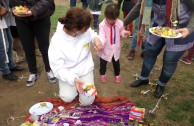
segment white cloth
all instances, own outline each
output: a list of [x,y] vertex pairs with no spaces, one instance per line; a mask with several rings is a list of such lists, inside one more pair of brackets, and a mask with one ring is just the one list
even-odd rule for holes
[[63,31],[63,25],[59,22],[58,21],[57,29],[51,40],[48,53],[49,57],[50,66],[56,78],[60,79],[59,80],[69,84],[74,85],[74,79],[85,75],[94,70],[94,63],[92,57],[91,51],[90,49],[91,43],[94,37],[98,35],[90,28],[84,33],[75,37],[73,37],[67,34]]
[[91,14],[101,15],[99,14],[101,14],[101,11],[94,11],[90,10]]
[[[65,82],[59,80],[59,95],[62,100],[66,102],[70,102],[74,100],[78,94],[75,85],[71,85],[67,83],[63,83]],[[81,105],[85,106],[90,105],[94,102],[95,98],[95,96],[85,97],[84,94],[79,94],[79,100],[81,104]],[[85,84],[94,84],[94,78],[93,71],[89,73],[88,74],[81,77],[80,78],[84,83]]]
[[6,19],[2,17],[1,19],[0,17],[0,29],[3,29],[8,28],[7,24],[5,20]]

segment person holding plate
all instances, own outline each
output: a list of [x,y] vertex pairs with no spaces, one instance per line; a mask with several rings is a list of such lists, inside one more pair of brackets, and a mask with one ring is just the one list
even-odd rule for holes
[[175,26],[178,27],[176,31],[181,33],[182,34],[181,38],[169,38],[161,37],[151,34],[149,36],[147,40],[148,42],[146,49],[145,57],[143,63],[141,72],[137,80],[131,83],[130,84],[131,87],[137,87],[149,83],[149,79],[148,79],[151,71],[155,63],[156,63],[157,57],[165,46],[165,50],[163,56],[163,65],[159,79],[158,79],[156,88],[154,92],[154,97],[157,98],[161,97],[163,94],[166,86],[169,81],[173,75],[177,67],[177,64],[184,51],[192,47],[194,42],[194,11],[193,13],[194,0],[147,0],[146,2],[143,0],[138,0],[137,4],[135,6],[132,10],[127,16],[124,20],[124,24],[126,25],[133,21],[134,20],[139,16],[140,8],[143,8],[144,12],[150,12],[150,14],[147,13],[143,15],[142,22],[143,23],[144,23],[150,19],[151,11],[152,9],[154,13],[154,20],[153,27],[160,26],[170,26],[170,24],[176,22],[177,24],[171,26]]
[[56,31],[53,36],[49,48],[49,52],[48,50],[50,64],[54,74],[59,80],[59,95],[62,100],[66,102],[70,102],[74,100],[79,93],[79,100],[81,105],[85,106],[89,105],[93,103],[95,99],[95,95],[86,96],[84,91],[86,86],[92,84],[95,90],[94,81],[94,77],[93,73],[94,69],[94,64],[90,48],[93,43],[97,50],[102,48],[102,45],[98,36],[96,32],[91,29],[90,26],[92,20],[92,16],[90,12],[84,9],[78,7],[74,7],[67,11],[66,16],[59,18],[57,27]]
[[45,70],[48,78],[49,83],[55,83],[57,80],[54,76],[50,67],[48,56],[49,38],[51,22],[50,21],[50,17],[53,13],[55,8],[54,0],[28,0],[30,1],[24,0],[10,0],[10,6],[13,7],[13,12],[15,16],[18,33],[21,40],[21,43],[24,50],[29,69],[30,74],[28,79],[26,83],[26,86],[33,86],[38,78],[39,77],[38,72],[36,61],[35,46],[35,37],[36,37],[40,51],[42,55],[43,61],[45,66]]

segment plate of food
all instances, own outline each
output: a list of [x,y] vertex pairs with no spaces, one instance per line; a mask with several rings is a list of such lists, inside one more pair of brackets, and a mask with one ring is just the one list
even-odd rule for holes
[[12,9],[14,14],[14,15],[20,17],[27,17],[32,16],[27,14],[26,14],[28,10],[29,9],[25,6],[16,6]]
[[42,102],[38,103],[34,105],[29,109],[29,113],[32,115],[40,115],[45,114],[52,110],[53,108],[53,104],[49,102]]
[[182,34],[177,32],[176,30],[168,27],[156,26],[158,27],[153,27],[149,29],[149,33],[150,32],[155,35],[160,37],[169,38],[178,38],[182,37]]

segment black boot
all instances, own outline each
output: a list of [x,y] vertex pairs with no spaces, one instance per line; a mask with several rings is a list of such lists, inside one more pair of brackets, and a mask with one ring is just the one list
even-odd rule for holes
[[138,78],[139,79],[130,84],[131,87],[137,87],[141,85],[144,85],[149,84],[149,80],[148,79],[146,80],[142,80]]
[[157,84],[156,88],[154,92],[154,96],[155,98],[159,98],[163,95],[165,87],[166,86],[161,86]]
[[16,66],[10,69],[11,72],[18,71],[22,71],[26,70],[26,68],[18,66]]
[[2,76],[2,77],[7,80],[14,81],[18,80],[18,77],[15,75],[11,73],[7,74]]

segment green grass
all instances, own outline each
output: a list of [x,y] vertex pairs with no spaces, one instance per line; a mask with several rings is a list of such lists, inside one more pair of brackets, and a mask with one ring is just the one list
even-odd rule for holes
[[66,12],[69,8],[70,7],[58,6],[57,5],[55,13],[51,16],[51,34],[53,34],[56,28],[58,20],[58,18],[65,16]]
[[[65,15],[67,10],[71,8],[68,6],[63,7],[65,6],[57,6],[56,9],[55,13],[51,16],[51,35],[52,35],[56,28],[59,16],[60,17],[66,16]],[[101,22],[104,18],[104,12],[106,5],[107,4],[103,4],[102,9],[101,15],[99,17],[99,22]],[[77,3],[77,6],[81,7],[81,3]],[[120,18],[122,19],[122,14],[120,14]]]

